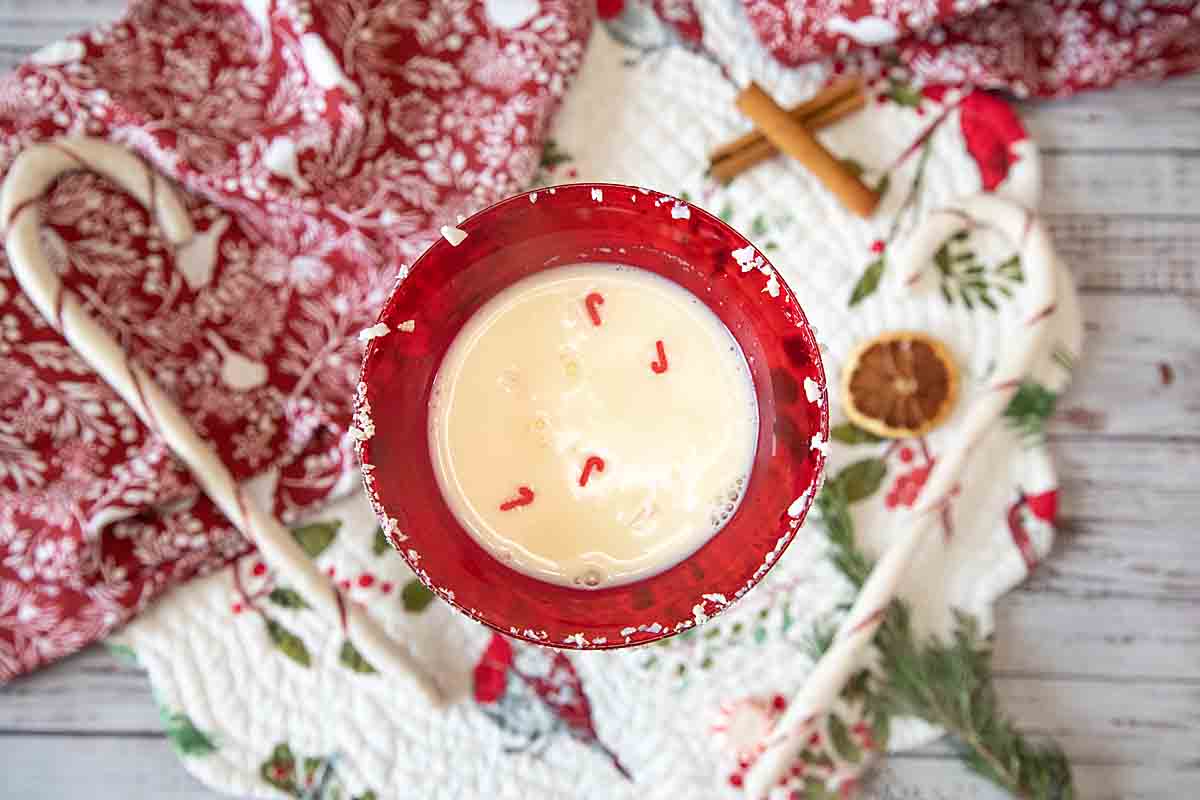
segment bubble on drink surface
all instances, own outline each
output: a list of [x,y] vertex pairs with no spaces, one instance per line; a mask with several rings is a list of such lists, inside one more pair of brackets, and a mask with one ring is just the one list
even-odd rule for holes
[[517,369],[509,368],[502,371],[498,377],[497,381],[501,388],[508,393],[512,393],[516,391],[520,385],[521,381],[520,375]]
[[727,489],[711,498],[712,510],[710,514],[710,520],[714,530],[719,529],[727,523],[737,509],[742,497],[742,489],[746,483],[744,477],[739,477],[729,485]]
[[584,588],[596,588],[607,582],[607,577],[599,568],[589,568],[573,578],[573,583]]
[[541,447],[549,447],[552,442],[552,434],[549,415],[543,412],[536,415],[530,425],[530,431]]

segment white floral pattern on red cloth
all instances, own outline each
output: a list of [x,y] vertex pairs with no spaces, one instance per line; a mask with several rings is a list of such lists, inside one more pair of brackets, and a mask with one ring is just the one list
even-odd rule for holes
[[1018,95],[1061,96],[1082,90],[1106,87],[1122,80],[1158,79],[1200,69],[1200,4],[1192,0],[1144,0],[1135,3],[1110,0],[821,0],[744,0],[745,9],[764,46],[783,64],[790,66],[837,55],[842,69],[884,75],[892,62],[904,63],[922,82],[1009,89]]
[[[400,270],[426,247],[442,225],[519,189],[536,173],[546,123],[581,59],[589,22],[585,6],[571,0],[541,0],[520,20],[497,6],[456,0],[276,2],[258,19],[238,5],[196,0],[141,0],[120,21],[42,50],[0,82],[0,175],[27,145],[68,133],[100,136],[128,145],[190,193],[189,210],[200,235],[173,253],[141,206],[100,178],[79,173],[61,181],[44,202],[45,241],[71,288],[173,396],[240,479],[268,473],[275,511],[289,518],[347,488],[354,462],[346,431],[361,345],[356,334],[369,324]],[[60,657],[111,631],[172,583],[212,570],[248,547],[160,442],[42,319],[25,297],[0,254],[0,681]]]

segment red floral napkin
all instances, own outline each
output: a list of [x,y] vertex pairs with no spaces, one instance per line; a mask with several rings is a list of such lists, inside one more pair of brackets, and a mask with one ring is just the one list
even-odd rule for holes
[[[571,0],[477,3],[454,0],[223,3],[194,0],[141,0],[121,21],[46,48],[0,82],[0,175],[28,144],[66,134],[104,137],[128,145],[190,193],[197,240],[173,253],[140,205],[97,176],[79,173],[61,181],[44,203],[45,244],[74,291],[172,395],[239,477],[272,474],[260,489],[281,514],[291,515],[353,485],[353,457],[346,433],[360,354],[357,332],[368,326],[402,266],[424,250],[442,225],[525,186],[537,168],[546,124],[581,58],[591,9]],[[170,584],[210,570],[248,548],[245,541],[204,496],[163,445],[37,314],[0,255],[0,679],[6,679],[80,648],[125,621]]]
[[[1009,89],[1019,96],[1063,96],[1080,90],[1105,87],[1122,80],[1158,79],[1200,68],[1200,4],[1193,0],[875,0],[743,0],[747,13],[761,40],[781,63],[791,66],[833,55],[846,55],[844,66],[855,71],[882,72],[895,63],[905,64],[922,82]],[[680,0],[658,0],[666,6],[680,7]]]

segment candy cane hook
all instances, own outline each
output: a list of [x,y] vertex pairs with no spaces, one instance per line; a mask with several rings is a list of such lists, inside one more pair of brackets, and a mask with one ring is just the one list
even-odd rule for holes
[[1057,300],[1057,262],[1049,235],[1029,210],[994,195],[982,194],[960,200],[953,207],[932,212],[897,255],[897,264],[906,288],[920,284],[938,247],[954,232],[973,225],[986,225],[997,229],[1018,246],[1026,269],[1028,311],[1018,331],[1009,340],[1006,352],[983,394],[971,404],[955,442],[936,462],[914,506],[900,524],[900,531],[869,575],[831,644],[765,741],[766,748],[746,776],[745,787],[750,798],[764,795],[805,748],[807,725],[814,717],[827,713],[855,671],[861,667],[861,655],[872,640],[919,546],[938,519],[941,510],[958,490],[960,478],[970,453],[998,420],[1041,352]]
[[131,361],[118,342],[87,313],[72,292],[68,292],[40,246],[41,216],[37,202],[63,174],[83,170],[98,172],[130,193],[155,216],[168,242],[179,248],[195,235],[190,218],[173,186],[141,159],[121,147],[94,138],[67,138],[28,147],[16,158],[0,190],[0,227],[14,275],[42,315],[187,466],[199,484],[223,513],[258,548],[264,559],[292,584],[326,620],[341,627],[364,657],[383,674],[412,678],[431,702],[440,703],[443,695],[435,682],[419,667],[406,647],[390,639],[362,609],[350,603],[322,576],[286,528],[277,519],[256,507],[212,448],[195,430],[176,404],[140,366]]

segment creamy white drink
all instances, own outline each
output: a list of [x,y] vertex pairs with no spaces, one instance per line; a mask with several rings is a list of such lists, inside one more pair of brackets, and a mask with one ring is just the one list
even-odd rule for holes
[[741,501],[754,459],[759,421],[753,384],[743,352],[717,316],[687,290],[648,271],[614,264],[587,264],[548,270],[512,285],[481,307],[457,335],[438,370],[430,402],[429,445],[440,489],[457,519],[483,548],[516,570],[544,581],[583,588],[600,588],[647,578],[684,560],[720,530]]

